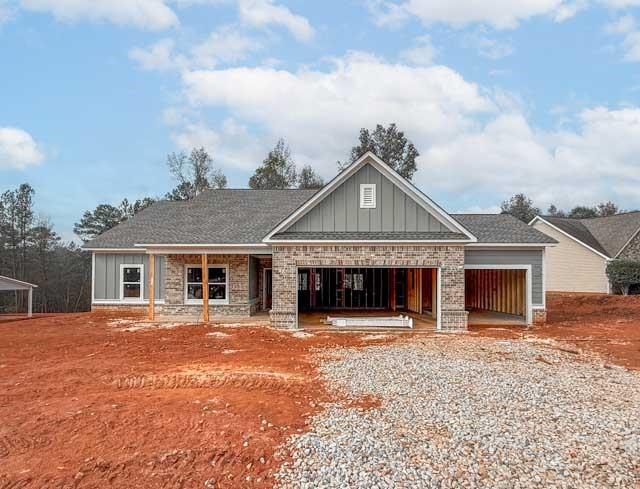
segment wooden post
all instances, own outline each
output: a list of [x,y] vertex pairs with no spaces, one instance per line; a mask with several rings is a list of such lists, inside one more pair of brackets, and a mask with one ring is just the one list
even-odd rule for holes
[[148,263],[149,268],[148,275],[148,301],[149,299],[148,308],[148,319],[153,322],[155,318],[155,255],[150,253]]
[[209,299],[208,276],[208,265],[207,254],[203,253],[201,258],[202,276],[202,289],[203,311],[203,320],[205,323],[209,323]]
[[29,287],[28,292],[28,317],[30,318],[32,317],[33,301],[33,287]]

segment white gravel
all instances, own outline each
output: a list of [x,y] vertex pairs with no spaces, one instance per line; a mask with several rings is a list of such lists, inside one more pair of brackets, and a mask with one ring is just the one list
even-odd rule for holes
[[293,462],[283,465],[278,475],[280,486],[287,488],[386,488],[407,487],[576,488],[635,487],[640,481],[640,374],[619,368],[605,367],[596,359],[560,352],[544,344],[456,336],[417,340],[409,339],[405,344],[335,350],[324,360],[321,368],[330,385],[355,398],[369,393],[382,399],[382,407],[368,410],[329,405],[325,411],[311,420],[310,430],[289,440],[287,448],[292,452]]

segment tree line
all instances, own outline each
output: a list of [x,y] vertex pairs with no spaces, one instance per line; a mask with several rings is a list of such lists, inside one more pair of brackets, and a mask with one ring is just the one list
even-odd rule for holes
[[[90,305],[91,283],[91,257],[73,242],[64,242],[54,230],[53,225],[47,218],[36,216],[34,209],[35,190],[26,182],[16,188],[4,191],[0,197],[0,274],[39,285],[34,294],[34,312],[68,312],[87,311]],[[0,312],[25,311],[27,298],[25,292],[0,293]]]
[[594,206],[578,205],[567,211],[559,209],[553,203],[548,207],[546,213],[543,213],[540,208],[535,205],[532,199],[522,193],[518,193],[501,204],[501,213],[512,215],[522,221],[528,223],[537,216],[541,215],[577,219],[581,219],[612,216],[626,211],[619,208],[618,205],[611,201],[602,202]]

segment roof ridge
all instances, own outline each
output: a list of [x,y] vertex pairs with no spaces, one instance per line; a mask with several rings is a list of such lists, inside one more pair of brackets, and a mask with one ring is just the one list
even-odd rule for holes
[[633,211],[627,211],[614,214],[606,216],[597,216],[586,218],[582,218],[577,220],[579,220],[584,221],[596,219],[604,219],[613,217],[620,216],[637,213],[640,213],[640,210],[635,210]]

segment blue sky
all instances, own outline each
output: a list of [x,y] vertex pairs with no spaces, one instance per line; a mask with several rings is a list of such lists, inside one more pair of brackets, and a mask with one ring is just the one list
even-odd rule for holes
[[0,0],[0,192],[26,181],[35,186],[38,213],[49,218],[66,239],[73,239],[72,228],[84,210],[99,204],[163,194],[173,186],[165,166],[167,153],[205,145],[234,187],[245,187],[250,175],[279,137],[287,138],[297,164],[310,164],[329,179],[356,139],[359,128],[396,122],[421,151],[415,183],[450,211],[495,211],[502,200],[523,190],[544,207],[552,202],[563,207],[612,199],[627,209],[640,208],[640,0],[485,0],[357,0],[318,2],[263,0]]

